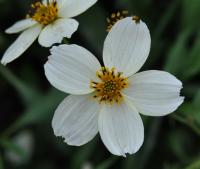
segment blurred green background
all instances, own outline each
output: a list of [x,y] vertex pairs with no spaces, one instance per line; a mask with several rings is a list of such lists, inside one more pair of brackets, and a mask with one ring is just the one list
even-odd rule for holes
[[[85,47],[96,55],[101,61],[103,44],[105,38],[107,34],[106,29],[106,18],[113,12],[126,9],[132,14],[137,14],[146,22],[150,30],[152,39],[152,43],[150,55],[145,65],[141,70],[156,69],[169,71],[183,81],[183,88],[182,93],[186,98],[184,103],[175,113],[161,118],[147,117],[143,117],[145,128],[145,141],[140,151],[133,155],[126,158],[119,157],[111,155],[102,143],[100,137],[98,136],[88,144],[81,147],[75,147],[69,146],[63,142],[61,138],[56,138],[53,133],[51,122],[55,109],[59,103],[66,95],[50,86],[44,75],[43,65],[47,59],[49,53],[48,49],[40,47],[36,41],[21,57],[5,67],[0,64],[0,169],[148,169],[200,169],[200,24],[199,20],[200,12],[200,0],[170,0],[166,1],[154,0],[99,0],[97,4],[81,15],[76,18],[80,23],[80,27],[69,42],[78,44]],[[2,56],[7,47],[14,41],[17,35],[5,35],[4,30],[15,22],[24,18],[30,6],[31,0],[0,0],[0,54]]]

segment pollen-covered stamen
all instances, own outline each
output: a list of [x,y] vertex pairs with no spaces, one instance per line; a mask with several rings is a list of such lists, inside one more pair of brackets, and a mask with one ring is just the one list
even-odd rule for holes
[[109,18],[107,18],[108,27],[107,25],[107,32],[109,32],[115,23],[120,20],[128,16],[128,11],[124,10],[125,11],[114,13],[113,12]]
[[100,99],[99,100],[99,102],[107,102],[112,104],[113,102],[120,103],[123,99],[123,95],[122,97],[121,90],[122,90],[128,86],[128,79],[124,77],[123,77],[121,72],[116,72],[114,68],[113,67],[110,71],[108,68],[102,67],[102,69],[96,73],[97,76],[100,80],[100,82],[97,82],[91,81],[91,88],[95,89],[95,93],[94,98]]
[[135,15],[133,17],[132,15],[132,20],[136,22],[134,23],[140,23],[140,17]]
[[52,1],[54,2],[49,2],[49,0],[47,4],[43,4],[42,2],[37,2],[31,5],[32,10],[30,14],[27,15],[28,18],[31,18],[39,23],[43,25],[47,25],[53,22],[57,17],[58,10],[56,0]]

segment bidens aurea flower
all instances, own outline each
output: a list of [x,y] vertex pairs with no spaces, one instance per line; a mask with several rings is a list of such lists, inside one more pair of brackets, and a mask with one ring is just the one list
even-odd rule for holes
[[37,2],[32,5],[32,12],[26,16],[28,18],[17,22],[12,26],[6,30],[6,33],[10,33],[9,34],[22,32],[15,42],[7,49],[1,61],[4,65],[12,61],[21,55],[37,38],[39,35],[38,41],[41,46],[46,47],[50,47],[56,43],[60,43],[64,37],[71,38],[72,34],[77,30],[78,26],[78,22],[74,19],[72,17],[79,15],[93,5],[98,0],[44,0],[41,2]]
[[82,47],[75,45],[61,45],[57,47],[52,47],[49,59],[45,65],[45,73],[51,84],[61,91],[71,94],[60,104],[55,112],[52,123],[53,129],[56,136],[62,136],[67,144],[78,146],[85,144],[89,141],[99,132],[104,144],[112,154],[126,156],[126,153],[132,154],[138,151],[143,143],[144,137],[144,128],[140,114],[152,116],[161,116],[169,114],[176,110],[178,106],[182,103],[184,98],[180,96],[180,91],[182,87],[182,83],[171,74],[163,71],[153,70],[136,73],[142,66],[146,60],[149,54],[151,41],[149,31],[145,23],[141,21],[137,21],[131,17],[127,17],[117,22],[112,28],[108,34],[104,44],[103,57],[104,67],[102,67],[94,55]]

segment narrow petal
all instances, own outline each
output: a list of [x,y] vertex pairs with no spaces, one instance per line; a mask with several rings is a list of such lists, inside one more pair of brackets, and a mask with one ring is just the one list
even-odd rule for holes
[[55,112],[52,123],[53,129],[56,136],[62,136],[67,144],[72,145],[79,146],[85,144],[91,140],[97,134],[98,130],[98,116],[100,109],[98,102],[94,101],[91,95],[71,95],[64,99],[62,103],[60,104]]
[[123,103],[119,105],[108,105],[102,106],[102,108],[99,114],[99,118],[98,123],[99,131],[104,144],[112,154],[122,156],[126,156],[126,153],[132,154],[138,151],[142,144],[144,139],[144,130],[142,121],[140,116],[135,108],[127,106],[125,103]]
[[145,23],[141,21],[138,23],[134,22],[131,17],[127,17],[127,18],[121,20],[116,23],[111,30],[108,35],[105,41],[104,45],[103,58],[105,66],[110,67],[115,67],[119,72],[123,72],[125,76],[130,76],[137,72],[143,65],[149,55],[151,40],[149,31]]
[[30,28],[21,33],[20,35],[14,43],[7,49],[2,58],[1,63],[5,65],[10,62],[17,58],[26,51],[27,48],[31,46],[31,45],[37,38],[42,29],[40,25],[36,25],[36,26]]
[[96,79],[96,71],[100,69],[100,64],[93,54],[81,47],[76,45],[61,45],[57,47],[53,47],[51,50],[51,56],[50,56],[48,61],[45,65],[45,73],[47,78],[52,85],[62,91],[67,93],[74,94],[87,94],[92,92],[94,90],[90,88],[90,81]]
[[36,23],[37,25],[37,22],[33,20],[30,18],[29,19],[25,19],[17,22],[7,29],[4,31],[9,34],[16,33],[18,33],[25,30],[26,29],[27,29],[35,25]]
[[129,87],[123,91],[124,95],[125,95],[134,103],[136,107],[139,112],[145,115],[156,116],[162,116],[171,113],[177,109],[179,105],[183,102],[184,98],[180,96],[180,91],[182,87],[182,83],[175,77],[169,73],[162,71],[152,70],[150,71],[146,71],[139,73],[136,74],[129,78]]
[[61,43],[64,37],[71,38],[72,34],[77,30],[78,26],[79,25],[77,21],[73,19],[58,19],[52,24],[46,26],[42,31],[38,39],[40,44],[45,47],[50,47],[54,44],[57,43]]
[[66,17],[70,18],[78,15],[84,12],[85,11],[97,2],[97,0],[83,0],[85,1],[81,0],[60,0],[60,3],[58,3],[59,7],[58,15],[61,17]]

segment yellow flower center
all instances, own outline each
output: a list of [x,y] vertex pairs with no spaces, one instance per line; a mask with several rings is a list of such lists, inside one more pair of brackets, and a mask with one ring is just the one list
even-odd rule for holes
[[128,86],[128,78],[124,77],[123,77],[121,72],[116,72],[114,67],[110,71],[109,68],[103,67],[102,68],[102,69],[96,73],[97,77],[99,78],[101,82],[99,82],[91,81],[91,83],[90,87],[95,90],[94,98],[97,98],[101,104],[101,102],[107,102],[113,104],[111,103],[115,102],[119,104],[122,102],[123,98],[121,91],[122,90]]
[[32,14],[31,14],[26,17],[30,17],[34,20],[43,25],[47,25],[53,22],[57,17],[58,10],[56,1],[51,2],[47,1],[47,4],[44,4],[40,2],[37,2],[31,5],[31,7],[33,10]]
[[108,22],[107,30],[105,31],[109,32],[116,22],[128,16],[128,11],[125,10],[121,12],[113,13],[111,14],[110,18],[107,18],[107,24]]
[[[125,10],[121,12],[113,13],[111,14],[110,18],[107,18],[107,24],[108,22],[107,30],[105,31],[109,32],[111,30],[115,23],[122,19],[125,19],[123,18],[128,17],[128,11]],[[135,15],[133,17],[132,15],[132,20],[136,22],[134,23],[139,23],[140,21],[140,17]]]
[[132,20],[136,22],[134,23],[140,23],[140,17],[135,15],[133,17],[132,15]]

